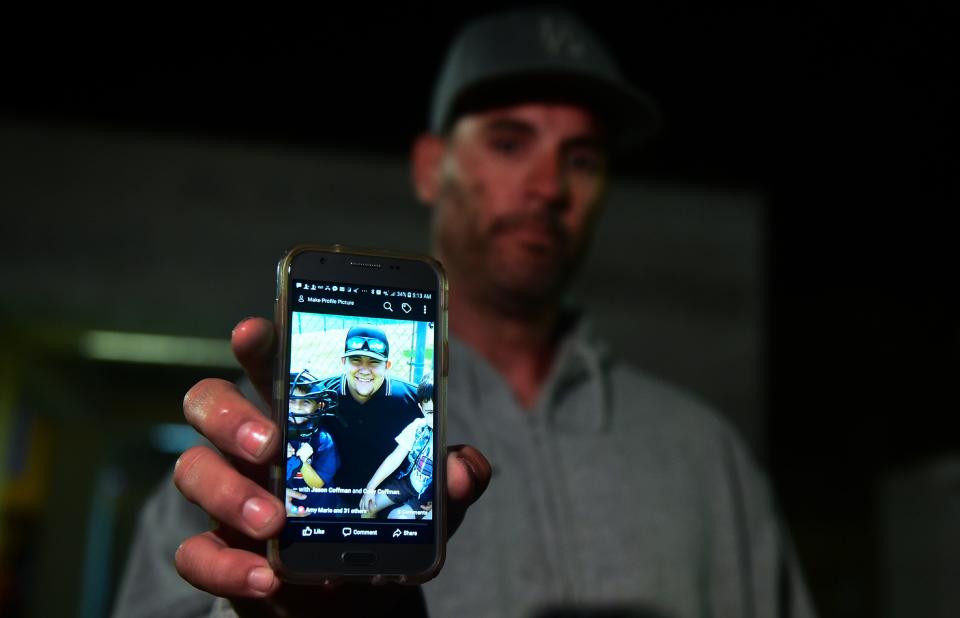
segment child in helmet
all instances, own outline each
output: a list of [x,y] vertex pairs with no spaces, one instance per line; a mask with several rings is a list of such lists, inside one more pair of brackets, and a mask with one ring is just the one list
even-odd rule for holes
[[[332,437],[322,426],[323,417],[332,413],[337,401],[337,394],[322,390],[319,379],[315,378],[308,370],[290,373],[287,436],[286,504],[288,516],[303,517],[316,513],[318,508],[333,505],[337,502],[325,494],[317,491],[328,485],[339,467],[339,458]],[[303,504],[293,504],[293,499]]]

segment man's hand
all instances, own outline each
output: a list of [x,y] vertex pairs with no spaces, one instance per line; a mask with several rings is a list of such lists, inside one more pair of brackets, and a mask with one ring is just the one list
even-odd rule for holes
[[[184,397],[184,411],[187,421],[216,446],[226,457],[207,447],[199,446],[186,451],[177,461],[173,481],[184,496],[201,507],[221,524],[218,529],[189,538],[178,549],[175,560],[177,571],[192,585],[216,595],[235,599],[277,596],[281,583],[264,556],[263,541],[279,533],[285,521],[285,504],[265,489],[268,465],[283,443],[278,428],[241,394],[234,384],[223,380],[207,379],[195,385]],[[451,533],[459,524],[467,508],[483,493],[490,479],[491,466],[480,452],[467,445],[449,448],[447,457],[448,529]],[[252,317],[238,324],[232,335],[233,352],[265,401],[271,401],[271,369],[275,346],[274,328],[270,321]]]

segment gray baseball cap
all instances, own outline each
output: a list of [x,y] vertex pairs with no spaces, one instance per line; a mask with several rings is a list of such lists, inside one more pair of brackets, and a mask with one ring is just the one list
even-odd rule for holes
[[655,134],[661,123],[659,110],[653,101],[626,81],[610,53],[597,37],[572,12],[559,8],[514,10],[485,16],[468,24],[454,40],[435,85],[430,114],[430,130],[439,134],[445,132],[463,114],[524,101],[560,100],[583,104],[593,111],[610,132],[611,144],[617,150],[629,149],[645,142]]

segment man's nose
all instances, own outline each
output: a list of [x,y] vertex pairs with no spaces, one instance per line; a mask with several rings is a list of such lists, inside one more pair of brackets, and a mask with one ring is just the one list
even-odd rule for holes
[[546,152],[535,158],[527,178],[527,191],[528,195],[547,205],[565,207],[567,202],[568,188],[567,180],[563,170],[560,156],[554,152]]

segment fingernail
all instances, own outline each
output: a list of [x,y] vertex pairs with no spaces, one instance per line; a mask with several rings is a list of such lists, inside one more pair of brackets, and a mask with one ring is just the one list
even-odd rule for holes
[[468,458],[457,452],[457,457],[464,465],[467,469],[469,475],[474,483],[478,483],[479,479],[478,471],[476,470],[474,462],[473,462]]
[[235,334],[237,330],[241,328],[246,322],[252,319],[257,316],[248,316],[239,321],[234,328],[231,334]]
[[259,458],[262,454],[272,435],[272,429],[270,426],[258,421],[249,421],[240,427],[237,433],[237,440],[242,449],[254,458]]
[[457,457],[466,469],[467,473],[471,480],[471,500],[475,501],[479,493],[479,477],[473,462],[459,453],[457,453]]
[[273,571],[267,567],[256,567],[249,572],[247,580],[249,586],[257,592],[268,593],[272,590],[275,582],[275,577]]
[[273,504],[266,500],[259,498],[250,498],[243,504],[242,514],[244,519],[253,529],[258,530],[265,528],[276,517],[277,512]]

